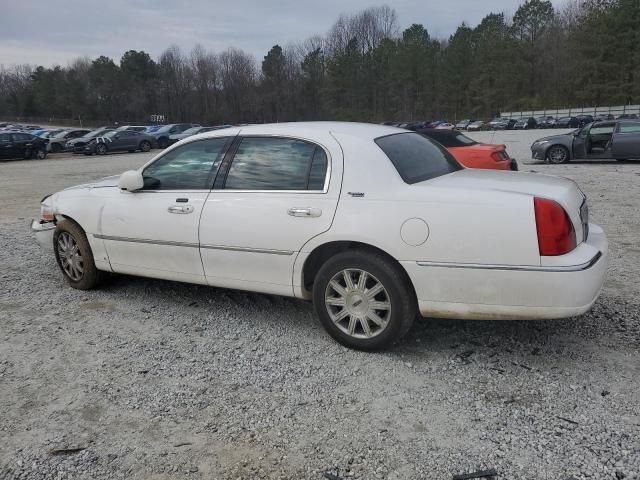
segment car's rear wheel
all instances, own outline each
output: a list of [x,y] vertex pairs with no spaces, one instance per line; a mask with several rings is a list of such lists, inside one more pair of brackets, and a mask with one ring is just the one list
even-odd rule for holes
[[103,155],[107,153],[107,147],[103,143],[99,143],[98,145],[97,143],[95,150],[96,154],[101,155]]
[[559,164],[566,163],[569,159],[569,152],[567,148],[561,145],[554,145],[550,147],[547,153],[547,158],[549,162],[555,164]]
[[162,149],[167,148],[169,143],[169,142],[168,138],[164,137],[160,137],[162,138],[158,139],[158,147]]
[[149,141],[144,140],[140,143],[139,147],[142,152],[149,152],[151,149],[151,145]]
[[363,350],[376,350],[384,348],[400,338],[409,330],[415,318],[417,310],[415,296],[406,276],[399,266],[384,256],[360,250],[353,250],[340,253],[330,258],[320,269],[314,281],[313,292],[314,307],[323,326],[332,337],[340,343],[351,348]]
[[98,285],[102,277],[102,273],[96,268],[92,251],[84,231],[77,224],[70,220],[64,220],[59,222],[54,233],[53,241],[56,260],[67,282],[71,287],[82,290],[92,289]]

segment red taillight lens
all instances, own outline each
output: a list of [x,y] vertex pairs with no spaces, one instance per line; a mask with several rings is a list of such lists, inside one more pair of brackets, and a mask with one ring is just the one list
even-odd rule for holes
[[496,151],[491,154],[491,158],[495,161],[497,162],[502,160],[500,153]]
[[538,198],[534,198],[534,204],[537,232],[540,256],[553,256],[562,255],[569,252],[575,248],[577,244],[575,231],[572,222],[563,207],[553,200]]

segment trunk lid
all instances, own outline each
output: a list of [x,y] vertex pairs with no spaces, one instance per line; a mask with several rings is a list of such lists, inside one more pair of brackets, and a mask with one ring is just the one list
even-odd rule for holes
[[545,198],[558,202],[566,211],[573,223],[578,244],[586,239],[588,232],[588,209],[585,196],[576,183],[568,178],[533,173],[513,172],[494,170],[464,169],[459,171],[424,182],[425,186],[430,185],[448,188],[468,190],[484,190],[506,192],[531,196],[533,203],[533,197]]

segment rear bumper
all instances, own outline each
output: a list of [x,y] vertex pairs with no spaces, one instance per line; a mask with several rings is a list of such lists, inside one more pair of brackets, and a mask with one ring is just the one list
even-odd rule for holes
[[599,226],[591,224],[589,239],[578,247],[579,252],[569,254],[538,266],[483,265],[428,262],[401,262],[410,276],[415,289],[421,314],[427,317],[495,320],[502,319],[549,319],[569,317],[579,315],[589,310],[597,298],[604,282],[608,263],[608,245],[606,237]]
[[45,222],[36,220],[32,220],[31,225],[31,230],[40,246],[46,251],[53,252],[53,236],[56,226],[53,222]]

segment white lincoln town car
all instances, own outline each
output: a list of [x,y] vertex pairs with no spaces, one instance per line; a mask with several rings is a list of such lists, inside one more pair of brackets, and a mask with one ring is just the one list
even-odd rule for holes
[[80,289],[95,288],[106,271],[310,299],[321,322],[331,336],[346,346],[366,350],[381,349],[407,332],[418,313],[428,317],[474,319],[551,319],[578,315],[588,310],[599,294],[607,270],[608,244],[602,228],[589,223],[586,197],[572,180],[536,174],[464,168],[440,145],[415,132],[380,125],[328,122],[244,126],[209,132],[180,141],[137,170],[49,195],[41,203],[41,218],[31,223],[39,242],[52,250],[68,285]]

